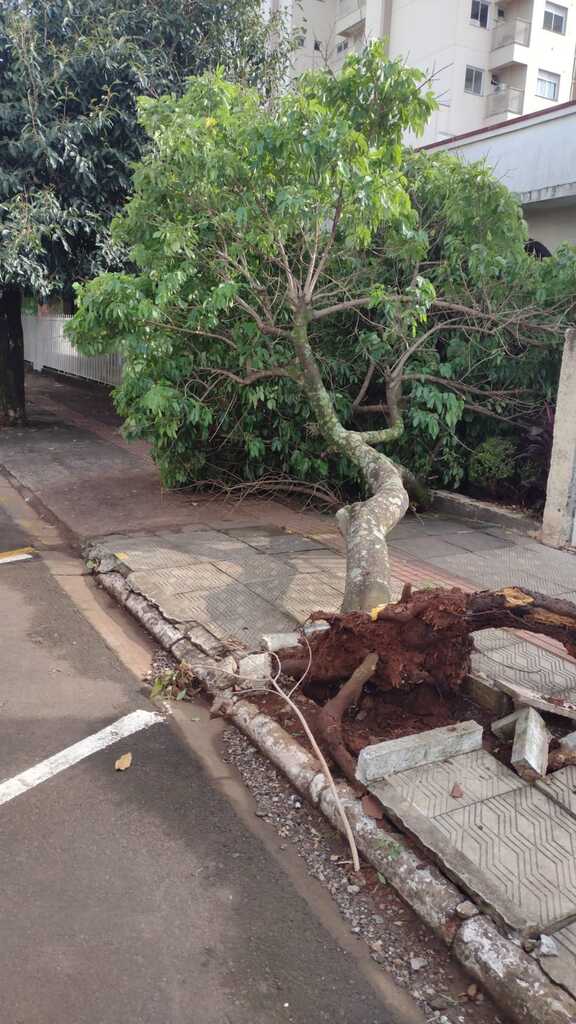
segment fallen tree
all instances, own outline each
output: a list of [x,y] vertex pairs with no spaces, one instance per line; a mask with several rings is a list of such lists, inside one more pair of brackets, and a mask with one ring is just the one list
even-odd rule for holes
[[[324,72],[307,74],[275,104],[263,105],[257,93],[225,81],[219,73],[192,80],[184,97],[142,101],[141,118],[151,140],[150,152],[136,170],[134,195],[114,227],[116,238],[129,249],[136,269],[131,275],[104,275],[79,290],[79,310],[71,326],[72,339],[86,354],[117,348],[127,353],[122,391],[129,433],[144,415],[157,459],[167,448],[181,456],[185,483],[192,459],[189,428],[216,444],[223,421],[210,396],[225,382],[268,410],[271,446],[282,427],[276,393],[287,381],[301,398],[295,433],[316,432],[327,453],[339,453],[367,496],[336,513],[346,545],[347,572],[342,614],[327,616],[331,629],[312,641],[312,679],[338,684],[353,676],[336,703],[324,709],[322,727],[338,760],[338,731],[347,703],[361,687],[356,670],[370,653],[379,658],[370,679],[378,688],[410,688],[428,680],[457,687],[468,669],[473,634],[477,629],[506,626],[547,633],[575,648],[571,613],[545,598],[512,589],[500,594],[466,595],[456,591],[405,592],[400,603],[392,606],[387,536],[409,508],[405,472],[390,458],[390,447],[403,436],[408,380],[447,381],[451,409],[478,397],[478,387],[449,380],[448,363],[439,359],[438,375],[428,376],[430,354],[458,335],[480,361],[481,337],[502,339],[501,360],[560,337],[559,320],[547,320],[533,304],[515,308],[502,274],[503,256],[489,247],[492,228],[509,231],[509,246],[529,277],[537,263],[525,254],[520,210],[512,196],[480,166],[471,175],[493,217],[478,249],[452,232],[453,265],[438,275],[431,239],[436,238],[433,210],[422,219],[421,191],[409,192],[401,140],[405,130],[420,131],[435,103],[424,90],[421,73],[386,59],[383,44],[377,43],[348,59],[340,77]],[[378,381],[377,427],[357,430],[331,372],[337,357],[340,372],[361,343],[367,369],[355,403],[358,416],[368,415],[366,403]],[[471,180],[458,162],[421,155],[416,164],[433,192],[443,183],[446,204],[450,202],[450,181]],[[472,267],[480,285],[462,301],[458,292],[459,269]],[[243,419],[239,425],[254,452],[264,443]],[[338,337],[336,357],[322,345],[327,323]],[[282,667],[301,677],[304,659],[285,656]],[[460,188],[460,204],[470,209],[475,192]]]

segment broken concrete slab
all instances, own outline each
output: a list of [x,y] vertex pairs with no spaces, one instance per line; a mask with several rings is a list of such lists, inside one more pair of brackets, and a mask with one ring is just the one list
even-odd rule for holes
[[[540,930],[536,915],[527,915],[523,908],[517,907],[480,863],[474,860],[474,850],[464,850],[447,840],[445,832],[438,824],[443,818],[427,818],[400,795],[392,779],[370,782],[369,789],[380,800],[388,816],[396,823],[416,837],[424,848],[443,869],[448,876],[456,879],[462,889],[475,899],[501,923],[520,932]],[[482,802],[472,807],[482,807]]]
[[307,637],[320,632],[324,632],[330,629],[329,623],[323,620],[319,620],[314,622],[306,624],[300,632],[268,634],[264,635],[261,641],[262,645],[266,651],[274,652],[299,646],[302,639],[302,633]]
[[539,961],[541,967],[551,979],[561,986],[574,997],[576,997],[576,923],[567,926],[554,934],[554,941],[557,947],[557,955],[541,957]]
[[525,781],[532,782],[546,775],[547,770],[550,735],[544,721],[535,709],[529,707],[521,710],[516,720],[511,758],[511,764],[516,771]]
[[260,684],[261,689],[263,685],[267,685],[274,673],[273,659],[270,653],[264,652],[262,653],[250,654],[240,659],[238,666],[238,685],[244,689],[250,689]]
[[[390,816],[413,834],[435,856],[446,872],[496,918],[534,934],[563,925],[576,913],[576,861],[576,767],[566,768],[532,787],[483,749],[390,776],[387,780],[369,783],[369,790],[376,795]],[[457,800],[450,795],[456,781],[464,794]]]
[[289,649],[293,647],[298,647],[301,638],[300,634],[294,631],[290,633],[280,633],[264,635],[261,640],[262,645],[265,651],[274,653],[285,649]]
[[[427,818],[433,818],[467,805],[472,804],[521,788],[527,785],[516,774],[483,749],[469,752],[432,764],[428,764],[390,776],[389,780],[403,798],[415,806],[417,810]],[[452,794],[455,783],[460,786],[463,795],[457,798]]]
[[396,773],[478,749],[482,746],[483,729],[481,725],[472,721],[468,721],[372,745],[364,748],[359,755],[356,776],[362,783],[368,784]]
[[576,751],[576,732],[573,732],[563,737],[560,741],[560,748],[563,750]]
[[560,657],[539,645],[525,640],[512,646],[486,652],[475,652],[472,657],[472,674],[493,685],[498,690],[506,694],[523,706],[529,705],[550,713],[576,718],[576,663],[565,657]]
[[491,732],[501,740],[508,740],[513,738],[515,731],[518,718],[522,713],[524,709],[521,708],[504,717],[491,723]]
[[482,674],[475,660],[477,655],[472,654],[472,669],[464,683],[464,692],[478,705],[489,713],[501,717],[509,713],[513,708],[512,698],[501,690],[495,681],[487,675]]

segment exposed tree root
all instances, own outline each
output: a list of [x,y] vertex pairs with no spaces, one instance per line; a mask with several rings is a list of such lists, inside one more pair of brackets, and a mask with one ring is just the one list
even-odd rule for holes
[[[399,602],[382,608],[375,616],[362,612],[343,614],[315,613],[312,618],[327,619],[332,629],[309,638],[313,659],[307,683],[337,683],[348,678],[371,651],[378,655],[378,663],[372,679],[383,690],[395,688],[408,689],[419,683],[440,683],[457,688],[469,672],[474,632],[490,628],[518,629],[546,635],[562,642],[569,654],[576,656],[576,604],[510,586],[496,592],[486,591],[468,595],[457,589],[422,590],[412,594],[408,586]],[[308,649],[279,652],[285,674],[298,675],[308,658]]]
[[352,705],[358,702],[365,684],[374,673],[378,660],[378,654],[372,653],[367,655],[349,679],[341,688],[336,695],[323,706],[318,715],[317,728],[319,738],[325,741],[333,759],[350,781],[356,786],[355,770],[356,766],[355,760],[346,747],[342,732],[342,719],[347,709]]

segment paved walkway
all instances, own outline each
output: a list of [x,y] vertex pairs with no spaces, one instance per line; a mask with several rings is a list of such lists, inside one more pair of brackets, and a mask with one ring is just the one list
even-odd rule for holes
[[[121,439],[115,417],[92,406],[89,389],[80,401],[81,388],[60,382],[58,391],[50,381],[35,379],[33,410],[38,425],[31,431],[14,431],[1,450],[0,463],[80,539],[98,538],[102,554],[114,554],[134,589],[155,602],[168,618],[204,636],[207,646],[232,637],[256,648],[263,633],[290,630],[314,610],[337,611],[344,588],[343,544],[331,517],[273,502],[249,501],[233,506],[183,493],[163,495],[144,445],[132,449]],[[459,837],[452,845],[496,879],[505,900],[511,900],[529,925],[556,931],[570,978],[576,978],[576,926],[566,923],[576,912],[576,810],[572,793],[576,786],[576,768],[554,774],[554,793],[518,782],[516,776],[488,780],[485,792],[457,811],[463,821],[437,821],[435,827],[451,829]],[[528,537],[486,525],[430,514],[406,519],[390,535],[394,586],[398,596],[405,581],[417,586],[455,584],[470,590],[515,585],[576,601],[576,556],[544,547]],[[576,700],[576,664],[554,640],[490,629],[478,638],[473,670],[481,677],[519,683],[551,696]],[[473,820],[486,841],[470,840]],[[576,981],[565,985],[576,995]],[[551,958],[552,970],[561,960]]]

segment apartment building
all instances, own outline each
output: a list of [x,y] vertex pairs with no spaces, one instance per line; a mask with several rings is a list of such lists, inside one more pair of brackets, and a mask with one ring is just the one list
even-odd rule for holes
[[431,119],[422,142],[427,144],[554,106],[574,98],[576,38],[576,0],[565,0],[562,4],[545,0],[356,0],[271,0],[272,7],[285,7],[299,33],[300,44],[295,61],[295,73],[327,64],[337,71],[349,53],[362,48],[367,40],[380,37],[388,38],[390,57],[402,56],[410,64],[430,73],[440,106]]

